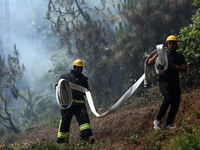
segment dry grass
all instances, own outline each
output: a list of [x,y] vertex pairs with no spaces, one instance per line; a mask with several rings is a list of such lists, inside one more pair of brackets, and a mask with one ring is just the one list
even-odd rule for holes
[[[106,117],[102,119],[96,118],[91,115],[91,127],[93,132],[93,136],[96,140],[95,144],[89,146],[87,145],[81,146],[81,142],[79,139],[79,128],[77,123],[71,124],[70,131],[70,138],[68,148],[71,147],[71,148],[78,147],[78,149],[146,149],[145,147],[151,146],[156,146],[156,149],[163,148],[163,145],[169,144],[169,140],[174,138],[182,133],[181,131],[186,127],[199,125],[200,118],[200,114],[199,110],[200,106],[200,88],[188,94],[182,94],[181,103],[176,117],[174,123],[177,129],[172,131],[166,131],[162,130],[158,132],[153,129],[153,120],[155,119],[159,109],[161,102],[155,104],[149,107],[144,107],[136,109],[131,109],[127,110],[123,109],[118,110],[117,112]],[[50,145],[50,147],[54,147],[56,149],[62,149],[62,146],[56,144],[55,142],[58,128],[49,129],[37,130],[28,134],[22,134],[17,136],[17,140],[15,139],[17,143],[12,145],[6,144],[12,147],[32,145],[44,147]],[[1,138],[1,142],[4,142],[10,138]],[[0,149],[4,147],[5,149],[6,143],[0,145]],[[166,116],[163,120],[163,123],[166,121]],[[162,128],[164,124],[162,124]]]

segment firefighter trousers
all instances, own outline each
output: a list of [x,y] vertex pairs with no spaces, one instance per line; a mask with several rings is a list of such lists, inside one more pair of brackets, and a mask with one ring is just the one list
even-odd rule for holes
[[169,113],[167,119],[166,125],[168,125],[172,124],[177,113],[179,106],[180,102],[180,98],[181,92],[179,84],[170,83],[168,82],[163,81],[159,82],[160,91],[164,97],[163,103],[161,105],[159,112],[157,116],[157,119],[161,120],[165,115],[169,107],[170,107]]
[[71,120],[73,116],[74,114],[78,122],[80,128],[81,136],[82,138],[92,136],[92,132],[91,129],[88,115],[85,104],[83,103],[79,103],[73,102],[70,108],[63,110],[61,110],[61,116],[59,128],[57,137],[59,138],[68,139],[69,137],[69,132]]

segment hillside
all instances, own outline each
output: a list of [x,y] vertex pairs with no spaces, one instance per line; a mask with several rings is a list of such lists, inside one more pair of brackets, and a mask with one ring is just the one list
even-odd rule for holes
[[[112,142],[106,149],[116,149],[120,147],[129,149],[142,148],[151,137],[145,136],[151,133],[155,133],[156,132],[153,127],[153,121],[156,117],[161,102],[156,104],[155,104],[150,107],[142,107],[144,108],[126,110],[122,109],[118,110],[117,112],[106,117],[102,119],[92,117],[90,121],[91,123],[91,127],[93,132],[93,136],[99,144],[108,140]],[[200,104],[200,88],[188,94],[182,94],[180,107],[174,122],[174,125],[178,128],[170,132],[169,130],[170,136],[174,135],[176,131],[180,128],[182,128],[182,124],[187,125],[199,124],[200,116],[199,112]],[[20,137],[17,142],[22,143],[27,142],[25,141],[37,142],[38,140],[42,140],[55,142],[58,128],[52,129],[39,129],[29,133],[28,135]],[[79,128],[77,122],[71,124],[70,133],[70,138],[69,143],[79,139]],[[166,117],[161,121],[163,122],[162,127],[163,128]],[[162,141],[162,138],[157,140],[158,143]],[[134,136],[138,141],[133,141]]]

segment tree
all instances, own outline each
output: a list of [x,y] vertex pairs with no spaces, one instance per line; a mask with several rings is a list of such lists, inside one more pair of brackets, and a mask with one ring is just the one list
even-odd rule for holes
[[9,55],[8,56],[7,62],[5,62],[4,57],[3,59],[0,54],[0,110],[1,111],[0,118],[0,124],[9,129],[11,129],[16,133],[20,132],[19,128],[17,127],[17,123],[15,118],[12,113],[9,109],[9,106],[8,106],[11,101],[18,98],[18,90],[15,83],[22,78],[23,72],[25,69],[24,65],[21,66],[19,63],[19,54],[16,48],[16,46],[14,46],[14,52],[13,56]]
[[[117,99],[121,93],[119,91],[124,91],[143,74],[143,67],[146,54],[154,50],[157,44],[164,43],[165,39],[171,34],[177,34],[182,27],[190,22],[190,18],[193,13],[193,8],[191,5],[191,0],[179,0],[175,1],[169,0],[153,0],[155,1],[143,0],[139,1],[137,0],[111,1],[114,9],[106,8],[105,1],[103,1],[102,8],[94,7],[95,9],[88,7],[88,4],[79,2],[76,0],[49,0],[47,19],[53,23],[52,30],[55,34],[58,33],[63,37],[61,40],[66,47],[65,49],[72,58],[82,58],[86,61],[85,68],[91,73],[87,74],[91,77],[90,82],[90,86],[95,97],[100,105],[105,101],[108,105]],[[112,25],[116,25],[117,22],[118,24],[113,32]],[[151,77],[153,82],[157,81],[156,77]],[[156,74],[150,71],[149,76],[155,75]]]
[[22,109],[21,116],[21,123],[26,127],[27,127],[39,124],[38,123],[46,121],[51,119],[59,114],[58,110],[59,110],[57,105],[55,102],[55,96],[51,96],[48,92],[41,93],[37,93],[32,90],[34,89],[29,89],[29,88],[25,91],[21,90],[19,93],[19,97],[20,97],[25,101],[24,106]]
[[[103,26],[103,22],[102,21],[98,19],[93,19],[98,16],[98,15],[104,8],[100,9],[96,7],[95,8],[95,9],[90,8],[85,4],[87,3],[81,3],[76,0],[54,0],[56,1],[49,0],[48,10],[47,15],[47,19],[51,21],[54,25],[51,30],[55,33],[59,33],[63,37],[61,41],[68,44],[68,50],[70,54],[74,54],[78,57],[82,57],[89,61],[89,56],[85,56],[86,52],[86,51],[90,51],[90,55],[95,54],[96,57],[99,53],[98,48],[102,45],[107,46],[106,38],[110,36],[109,35]],[[73,41],[75,41],[75,45],[77,49],[77,51],[71,51],[71,45]],[[88,12],[88,11],[93,12],[91,17]],[[101,13],[100,18],[103,17]],[[55,22],[55,17],[57,17],[57,19]],[[103,6],[105,5],[103,2]]]
[[36,113],[34,111],[34,104],[32,91],[30,90],[29,86],[27,86],[27,90],[25,91],[20,91],[18,94],[19,98],[20,98],[25,101],[24,107],[22,109],[21,117],[23,118],[22,121],[22,122],[25,126],[27,123],[27,122],[32,125],[35,123],[38,123],[38,117]]
[[[57,64],[54,69],[51,70],[51,73],[57,73],[59,69],[64,69],[70,63],[68,62],[78,58],[85,60],[85,67],[87,71],[86,75],[90,76],[90,88],[95,96],[95,98],[97,101],[97,105],[100,106],[104,100],[105,94],[108,95],[113,95],[108,98],[107,102],[111,103],[111,102],[115,101],[118,96],[118,91],[121,91],[120,83],[116,81],[118,81],[122,72],[118,69],[120,65],[113,59],[113,55],[112,51],[106,50],[104,49],[112,43],[111,36],[109,36],[114,34],[110,27],[109,22],[104,12],[105,5],[105,1],[103,0],[101,8],[94,6],[94,8],[88,6],[88,4],[83,1],[71,0],[49,0],[47,15],[47,19],[53,23],[52,30],[53,34],[59,33],[64,38],[60,39],[64,46],[61,53],[68,54],[63,56],[68,63],[64,65],[62,61],[57,62]],[[66,69],[64,70],[66,73]]]
[[[144,56],[145,53],[148,53],[154,50],[157,44],[164,43],[167,37],[172,34],[177,34],[182,26],[189,24],[193,12],[193,8],[191,5],[191,0],[178,0],[174,1],[170,0],[155,0],[151,1],[147,0],[124,0],[123,2],[121,1],[113,6],[120,16],[121,16],[122,20],[116,28],[116,36],[114,39],[114,44],[110,47],[115,54],[116,59],[120,61],[122,67],[127,73],[125,78],[130,75],[134,80],[141,76],[143,74]],[[158,81],[154,79],[153,82]],[[152,73],[148,74],[151,75]]]
[[188,72],[186,76],[181,75],[180,77],[181,79],[181,83],[190,87],[195,88],[199,86],[200,84],[200,35],[199,37],[200,33],[200,0],[195,0],[193,4],[193,5],[197,7],[196,13],[192,18],[192,24],[188,25],[190,26],[185,27],[180,30],[179,39],[180,40],[179,44],[180,50],[183,54],[186,60],[187,65],[188,69]]

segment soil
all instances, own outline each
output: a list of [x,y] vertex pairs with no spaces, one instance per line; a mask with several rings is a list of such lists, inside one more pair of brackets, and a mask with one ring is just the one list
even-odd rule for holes
[[[155,104],[150,107],[145,107],[137,109],[132,109],[128,110],[120,109],[116,112],[102,119],[91,116],[90,119],[93,136],[97,142],[102,142],[108,139],[112,141],[118,141],[118,144],[116,146],[126,138],[129,138],[134,135],[140,135],[145,133],[154,132],[153,123],[155,119],[162,102]],[[180,106],[178,112],[174,121],[174,125],[179,128],[182,120],[184,117],[185,124],[190,124],[196,120],[199,120],[200,116],[197,112],[199,111],[200,105],[200,88],[188,94],[182,94]],[[33,132],[24,137],[22,137],[17,141],[20,143],[28,141],[46,140],[49,141],[56,142],[56,138],[58,130],[58,127],[53,129],[44,129]],[[69,143],[76,140],[80,138],[79,134],[80,134],[79,128],[77,122],[70,125],[70,134]],[[166,121],[167,114],[163,119],[161,127],[163,128]],[[142,139],[138,139],[139,143],[142,143],[146,140]],[[112,148],[116,147],[113,143]],[[120,144],[126,144],[125,142]]]

